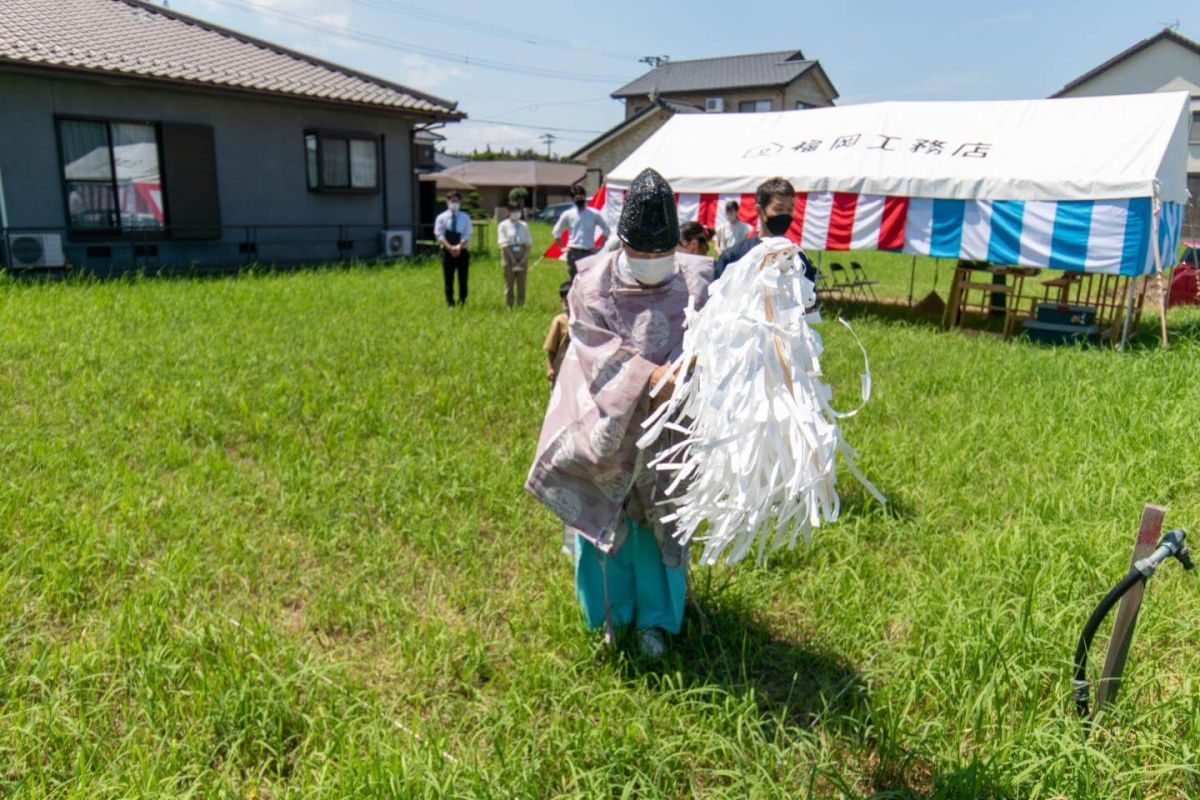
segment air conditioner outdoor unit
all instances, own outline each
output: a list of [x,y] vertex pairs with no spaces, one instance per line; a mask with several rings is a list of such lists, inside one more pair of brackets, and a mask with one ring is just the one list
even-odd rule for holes
[[9,233],[7,242],[8,260],[10,269],[61,268],[67,266],[62,244],[62,235],[55,233]]
[[384,230],[381,235],[381,250],[383,255],[387,257],[410,256],[413,252],[413,238],[411,230]]
[[717,97],[715,98],[707,98],[705,102],[705,112],[715,112],[720,113],[725,111],[725,103],[724,98]]

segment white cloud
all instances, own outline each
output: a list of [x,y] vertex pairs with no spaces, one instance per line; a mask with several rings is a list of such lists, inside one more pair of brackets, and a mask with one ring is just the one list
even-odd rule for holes
[[493,150],[506,149],[534,148],[544,152],[544,144],[539,141],[540,132],[496,124],[475,124],[468,122],[448,125],[439,132],[446,136],[444,149],[450,152],[470,152],[474,150],[484,150],[489,144]]
[[449,80],[470,78],[471,73],[469,69],[452,65],[443,65],[416,54],[408,54],[400,59],[400,65],[394,80],[418,90],[431,91],[444,84]]

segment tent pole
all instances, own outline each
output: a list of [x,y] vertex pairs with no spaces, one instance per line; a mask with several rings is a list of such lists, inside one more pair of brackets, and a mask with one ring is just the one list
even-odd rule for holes
[[912,308],[914,296],[913,297],[915,278],[915,265],[916,257],[914,254],[911,261],[910,282],[910,286],[908,296],[908,304]]
[[1122,333],[1120,343],[1118,349],[1123,350],[1127,347],[1130,325],[1133,312],[1136,277],[1127,277],[1127,300],[1125,314],[1122,323]]
[[1161,343],[1163,348],[1169,347],[1166,318],[1168,306],[1169,282],[1165,280],[1165,276],[1163,272],[1159,272],[1157,276],[1160,294],[1160,327]]
[[1159,185],[1156,179],[1154,187],[1152,227],[1154,235],[1152,244],[1158,283],[1160,291],[1160,324],[1161,346],[1165,349],[1169,346],[1166,322],[1168,287],[1164,285],[1163,274],[1162,254],[1159,242],[1158,229],[1161,222],[1161,200],[1159,194]]

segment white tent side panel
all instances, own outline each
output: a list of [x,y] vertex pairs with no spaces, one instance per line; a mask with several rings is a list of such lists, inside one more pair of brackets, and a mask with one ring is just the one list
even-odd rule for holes
[[1189,98],[1185,91],[1138,95],[1015,101],[959,102],[888,102],[796,111],[752,114],[695,114],[675,116],[607,176],[611,186],[624,187],[645,167],[654,167],[680,192],[731,194],[750,193],[759,182],[776,174],[788,178],[802,192],[841,192],[870,195],[982,200],[1091,200],[1151,196],[1157,180],[1163,201],[1185,203]]

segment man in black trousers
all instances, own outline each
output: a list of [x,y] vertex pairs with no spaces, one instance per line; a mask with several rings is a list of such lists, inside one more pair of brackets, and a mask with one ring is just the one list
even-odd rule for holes
[[453,189],[446,195],[447,209],[437,216],[434,226],[434,233],[442,252],[442,259],[445,295],[448,306],[452,308],[456,305],[454,297],[454,280],[456,274],[458,281],[458,298],[457,305],[461,306],[465,304],[468,294],[468,278],[470,258],[469,247],[471,232],[471,220],[469,215],[461,209],[461,194]]

